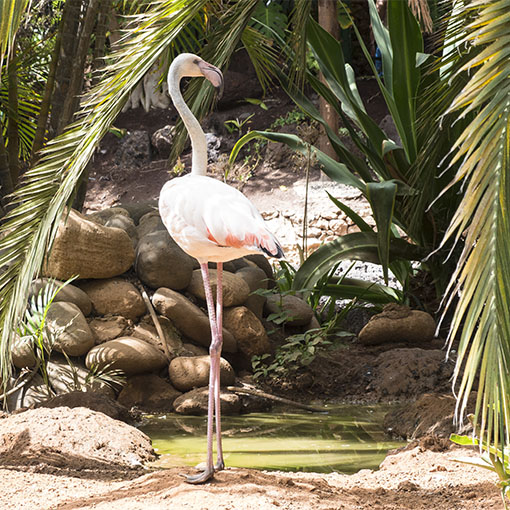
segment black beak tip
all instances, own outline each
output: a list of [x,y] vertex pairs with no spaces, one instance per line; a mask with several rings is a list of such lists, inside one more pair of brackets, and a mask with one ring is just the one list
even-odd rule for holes
[[220,85],[216,87],[215,86],[216,94],[218,100],[222,98],[224,90],[224,84],[222,80],[220,84]]

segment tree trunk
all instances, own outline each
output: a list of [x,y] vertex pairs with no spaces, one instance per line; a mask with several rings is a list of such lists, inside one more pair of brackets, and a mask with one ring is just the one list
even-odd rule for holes
[[111,0],[101,0],[101,3],[99,7],[95,32],[95,38],[93,56],[93,72],[94,70],[93,81],[94,84],[98,82],[100,77],[100,71],[104,66],[104,61],[106,41],[106,36],[108,29],[108,18],[111,8]]
[[78,110],[79,104],[79,96],[82,90],[84,71],[88,51],[90,47],[91,37],[96,20],[99,6],[101,0],[90,0],[87,8],[78,39],[78,44],[75,55],[72,62],[71,74],[67,94],[64,102],[61,116],[58,125],[58,133],[63,132],[64,128],[72,121],[74,113]]
[[8,131],[8,146],[7,144],[9,166],[12,184],[16,186],[19,176],[20,169],[19,152],[19,132],[18,117],[19,113],[18,108],[18,92],[17,69],[16,44],[14,44],[12,49],[13,53],[8,64],[8,96],[9,108]]
[[5,206],[5,197],[10,194],[13,190],[13,185],[10,171],[7,151],[5,146],[5,142],[2,133],[4,127],[0,125],[0,193],[1,201]]
[[[318,5],[318,20],[320,25],[338,41],[340,34],[340,27],[338,21],[337,1],[329,0],[319,0]],[[321,96],[319,105],[320,109],[320,113],[330,128],[336,133],[338,133],[339,127],[339,116],[332,106],[328,104],[326,100]],[[338,157],[330,143],[324,129],[319,141],[319,147],[322,151],[333,159],[338,160]],[[320,79],[324,82],[324,76],[320,73]]]
[[69,12],[64,9],[59,27],[56,35],[54,48],[52,53],[47,80],[45,86],[41,107],[38,118],[37,126],[32,149],[31,162],[35,164],[36,155],[43,146],[45,138],[46,132],[55,83],[56,71],[59,58],[61,45],[65,15]]
[[72,71],[78,43],[78,35],[80,32],[82,13],[88,4],[88,0],[65,0],[62,22],[62,31],[60,51],[57,65],[54,90],[51,103],[51,111],[50,128],[52,137],[61,133],[60,128],[61,124],[60,120],[62,116],[64,104],[68,94]]

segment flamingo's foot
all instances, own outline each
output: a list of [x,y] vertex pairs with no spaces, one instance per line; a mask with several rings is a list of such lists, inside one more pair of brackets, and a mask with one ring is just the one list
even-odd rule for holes
[[218,461],[215,465],[214,467],[214,471],[220,471],[224,469],[225,469],[225,465],[223,459],[218,459]]
[[215,470],[212,466],[209,468],[207,468],[203,471],[197,475],[191,476],[186,476],[186,482],[192,484],[199,484],[204,483],[213,478]]

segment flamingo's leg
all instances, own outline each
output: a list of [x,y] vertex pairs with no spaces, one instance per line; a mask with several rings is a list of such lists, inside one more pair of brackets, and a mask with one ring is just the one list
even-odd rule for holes
[[219,356],[217,348],[219,343],[221,351],[221,343],[219,342],[217,325],[214,304],[210,282],[208,267],[207,263],[200,264],[202,274],[207,304],[211,330],[210,359],[209,387],[208,402],[207,433],[207,452],[206,467],[204,471],[197,476],[187,476],[187,482],[195,484],[203,483],[212,478],[214,474],[213,457],[213,419],[215,399],[215,391],[216,383],[219,378]]
[[217,356],[217,366],[215,374],[216,378],[214,388],[214,392],[216,427],[217,451],[217,462],[215,466],[215,470],[220,470],[224,469],[224,464],[221,431],[221,412],[220,389],[220,360],[223,340],[222,333],[222,317],[223,313],[222,304],[223,300],[222,283],[223,263],[219,262],[217,265],[217,288],[216,311],[216,315],[217,337],[218,343],[215,349],[215,356]]

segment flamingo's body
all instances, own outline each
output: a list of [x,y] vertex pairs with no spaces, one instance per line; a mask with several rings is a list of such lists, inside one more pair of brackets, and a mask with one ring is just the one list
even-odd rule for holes
[[[250,254],[262,252],[277,258],[283,256],[283,250],[276,239],[267,228],[259,212],[241,192],[224,183],[206,176],[207,158],[207,148],[205,136],[198,122],[183,100],[179,85],[183,76],[203,76],[219,89],[223,84],[223,76],[218,69],[192,54],[181,54],[173,61],[168,74],[168,88],[175,106],[181,116],[190,136],[192,144],[192,171],[189,175],[173,179],[165,184],[160,192],[159,207],[162,220],[169,233],[181,248],[199,261],[202,272],[211,328],[209,396],[207,434],[208,440],[206,469],[200,475],[187,478],[190,483],[201,483],[211,478],[216,470],[223,469],[224,465],[221,441],[219,366],[222,344],[222,263]],[[208,262],[217,262],[217,295],[215,308],[209,277]],[[212,442],[214,414],[216,418],[217,464],[213,467]]]

